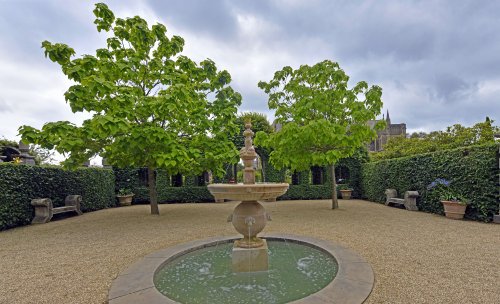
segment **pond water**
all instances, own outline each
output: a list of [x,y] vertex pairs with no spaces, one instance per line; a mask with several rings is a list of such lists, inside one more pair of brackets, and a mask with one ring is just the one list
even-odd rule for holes
[[267,240],[269,251],[269,270],[261,272],[241,273],[233,273],[231,260],[232,242],[219,244],[194,251],[183,255],[169,262],[155,274],[154,280],[156,288],[167,297],[181,303],[284,303],[303,298],[324,288],[334,279],[338,269],[338,265],[334,257],[323,251],[304,244],[282,240]]

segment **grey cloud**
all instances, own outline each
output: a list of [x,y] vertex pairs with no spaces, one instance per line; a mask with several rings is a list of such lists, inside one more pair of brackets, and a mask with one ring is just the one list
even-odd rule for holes
[[[186,45],[195,45],[197,56],[212,58],[232,74],[232,86],[244,96],[241,111],[258,111],[266,113],[271,120],[272,114],[267,107],[267,96],[255,86],[257,80],[270,80],[274,71],[285,65],[313,64],[324,59],[337,60],[354,82],[362,80],[381,85],[384,91],[384,108],[388,108],[394,122],[406,122],[409,130],[435,130],[457,122],[468,125],[484,119],[486,115],[500,123],[500,109],[496,93],[483,93],[480,86],[487,82],[490,87],[500,83],[500,34],[499,1],[366,1],[277,1],[257,0],[171,1],[147,0],[143,2],[108,0],[108,4],[113,11],[133,11],[133,5],[145,5],[164,22],[187,35]],[[96,32],[92,16],[93,2],[55,0],[47,1],[0,1],[0,55],[6,60],[21,64],[30,63],[35,71],[59,68],[44,57],[40,45],[42,40],[66,43],[76,49],[78,54],[92,52],[103,45],[103,35]],[[35,81],[32,85],[20,82],[17,86],[18,91],[30,90],[32,95],[54,89],[33,77],[26,77]],[[22,117],[24,113],[16,113],[17,105],[25,102],[20,98],[8,97],[13,113]],[[12,90],[16,87],[15,80],[0,84],[0,98],[5,86]],[[241,28],[242,17],[245,23],[251,17],[246,29]],[[9,79],[8,75],[1,75],[0,79]],[[31,74],[25,67],[23,73]]]
[[0,98],[0,112],[12,112],[12,106],[6,101],[2,98]]
[[[0,37],[2,37],[3,42],[9,49],[9,57],[16,60],[21,60],[31,62],[43,57],[43,51],[41,48],[41,42],[46,40],[65,43],[72,47],[76,48],[85,49],[89,44],[93,44],[98,41],[97,32],[94,25],[83,18],[77,18],[77,16],[92,16],[92,3],[86,3],[71,1],[28,1],[24,2],[4,1],[0,3],[0,11],[2,11],[2,18],[0,18]],[[76,7],[80,8],[75,10]]]
[[461,100],[467,99],[477,93],[478,89],[477,83],[471,83],[464,80],[454,75],[448,74],[442,74],[436,76],[434,80],[434,87],[432,88],[430,93],[431,97],[436,98],[442,100],[447,103],[460,101]]
[[202,33],[222,39],[233,38],[236,34],[236,20],[230,8],[229,1],[189,1],[179,0],[171,1],[152,0],[148,1],[150,8],[160,16],[164,17],[168,22],[180,27],[188,28],[193,32]]

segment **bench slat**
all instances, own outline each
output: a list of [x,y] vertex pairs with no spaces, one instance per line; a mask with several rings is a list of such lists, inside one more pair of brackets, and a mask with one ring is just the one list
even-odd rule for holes
[[76,211],[76,207],[74,206],[62,206],[64,207],[60,207],[54,208],[52,210],[54,215],[55,214],[63,213],[65,212]]
[[404,199],[394,198],[390,198],[389,201],[391,203],[400,204],[404,204],[405,200]]

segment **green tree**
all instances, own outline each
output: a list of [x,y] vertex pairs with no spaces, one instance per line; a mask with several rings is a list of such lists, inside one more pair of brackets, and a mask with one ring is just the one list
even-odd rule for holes
[[376,131],[385,127],[383,122],[377,123],[373,129],[368,124],[368,120],[374,120],[381,111],[382,105],[381,97],[382,89],[378,86],[370,86],[364,81],[358,82],[352,89],[348,88],[348,75],[339,67],[338,63],[326,60],[312,66],[304,65],[295,70],[288,66],[275,73],[273,79],[268,82],[260,82],[258,86],[269,95],[269,108],[276,110],[275,115],[278,123],[282,123],[282,129],[278,132],[267,135],[262,131],[257,134],[255,142],[271,149],[270,160],[275,167],[281,168],[286,167],[299,171],[306,170],[313,166],[331,166],[332,177],[332,209],[338,208],[335,177],[335,164],[341,159],[353,155],[357,149],[376,137]]
[[241,103],[241,96],[230,87],[231,75],[226,71],[218,71],[214,62],[208,59],[198,63],[180,54],[185,42],[180,36],[167,37],[165,25],[156,24],[151,27],[139,16],[124,19],[116,18],[105,4],[98,3],[94,11],[97,30],[108,32],[107,46],[96,50],[96,55],[84,55],[80,58],[72,59],[76,51],[64,44],[45,41],[41,44],[49,59],[59,64],[67,77],[76,83],[66,91],[65,97],[73,112],[87,111],[93,114],[92,118],[84,121],[81,127],[65,121],[47,123],[39,130],[23,125],[19,131],[24,140],[64,153],[68,158],[62,163],[65,167],[74,168],[98,153],[113,165],[120,167],[147,167],[151,210],[151,214],[159,214],[154,170],[161,167],[172,174],[188,172],[196,174],[211,168],[218,176],[224,172],[223,164],[234,158],[237,152],[233,144],[227,137],[239,130],[235,123],[237,108]]
[[[268,133],[272,132],[272,127],[267,119],[266,115],[261,113],[255,112],[244,112],[237,116],[236,123],[239,128],[238,133],[232,136],[231,140],[235,144],[236,148],[241,149],[244,145],[244,138],[242,134],[245,129],[245,121],[250,120],[252,124],[252,129],[255,133],[261,131]],[[238,177],[242,174],[237,173],[242,169],[238,169],[239,160],[239,156],[233,160],[232,164],[227,167],[231,167],[231,171],[230,176],[236,180],[242,180]],[[261,147],[256,147],[256,152],[261,158],[269,153],[263,148]],[[256,174],[261,180],[263,172],[259,172],[262,170],[257,170]]]
[[499,133],[500,128],[493,125],[493,121],[487,117],[485,121],[477,123],[471,127],[467,127],[457,124],[447,127],[445,131],[433,131],[428,134],[424,133],[412,134],[409,138],[403,137],[399,137],[391,138],[385,146],[383,151],[371,153],[371,159],[375,161],[408,156],[425,153],[457,148],[461,147],[491,143],[495,142],[494,134]]
[[267,119],[266,115],[261,113],[255,112],[244,112],[237,116],[236,122],[239,128],[239,132],[232,137],[233,142],[238,149],[244,146],[244,138],[242,134],[245,129],[245,121],[250,119],[252,126],[252,130],[256,133],[262,131],[268,133],[273,132],[272,127]]

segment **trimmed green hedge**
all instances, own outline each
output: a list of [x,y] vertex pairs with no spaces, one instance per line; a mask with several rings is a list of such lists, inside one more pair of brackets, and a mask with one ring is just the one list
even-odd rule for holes
[[159,201],[162,202],[192,203],[203,202],[214,202],[214,197],[211,195],[206,186],[187,186],[183,187],[166,187],[162,188],[161,192],[158,192],[159,196]]
[[0,163],[0,230],[11,228],[18,226],[29,224],[34,216],[34,210],[30,203],[33,198],[50,198],[53,202],[54,207],[63,206],[66,195],[75,194],[82,195],[82,211],[87,212],[112,207],[116,205],[114,194],[115,184],[114,174],[111,170],[92,168],[83,168],[73,171],[69,171],[53,166],[41,166],[17,165],[6,163]]
[[[364,159],[352,158],[346,158],[341,160],[337,166],[343,166],[348,168],[350,174],[349,178],[346,182],[349,188],[353,189],[352,196],[354,198],[360,198],[362,195],[362,188],[361,184],[362,176],[362,167],[364,163]],[[331,169],[327,168],[329,179],[329,183],[331,179]]]
[[384,190],[388,188],[395,188],[401,196],[408,190],[417,190],[420,195],[417,203],[420,210],[433,213],[444,214],[443,208],[441,204],[427,187],[431,182],[438,178],[443,178],[451,182],[450,189],[461,193],[472,201],[467,208],[465,217],[471,219],[482,221],[490,221],[494,214],[498,214],[499,186],[498,151],[499,147],[496,143],[486,145],[469,147],[437,152],[364,164],[362,172],[362,192],[364,197],[372,201],[385,202]]
[[269,161],[269,156],[267,155],[261,155],[262,164],[264,172],[264,178],[266,182],[284,182],[285,180],[285,174],[286,170],[284,169],[276,169]]
[[[198,177],[189,176],[185,178],[191,182],[186,182],[187,186],[180,187],[172,187],[170,175],[164,170],[156,170],[156,184],[159,203],[169,203],[174,202],[178,203],[197,202],[214,202],[214,198],[209,192],[206,186],[188,186],[194,184],[194,179]],[[135,203],[149,203],[149,191],[143,174],[140,169],[122,169],[114,168],[114,171],[116,179],[116,188],[117,192],[121,188],[129,188],[135,195],[133,201]]]
[[282,196],[277,198],[279,200],[301,200],[324,199],[331,199],[331,186],[327,184],[322,185],[290,185],[288,191]]

